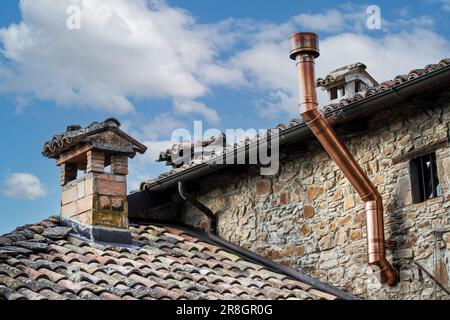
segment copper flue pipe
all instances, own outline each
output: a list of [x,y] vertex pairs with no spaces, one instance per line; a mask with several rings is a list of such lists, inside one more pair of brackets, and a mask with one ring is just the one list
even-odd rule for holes
[[349,151],[343,142],[337,135],[330,125],[328,121],[318,109],[318,102],[315,81],[315,59],[320,55],[317,35],[313,33],[296,33],[290,39],[290,57],[296,61],[299,73],[299,84],[301,115],[313,133],[333,160],[350,182],[365,204],[365,209],[367,225],[368,259],[369,263],[379,275],[381,283],[392,286],[399,281],[398,271],[390,264],[386,258],[382,197],[378,191]]

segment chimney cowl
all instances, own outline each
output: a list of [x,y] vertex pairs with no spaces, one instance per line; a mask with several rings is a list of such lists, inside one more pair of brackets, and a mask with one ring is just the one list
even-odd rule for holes
[[314,58],[318,58],[320,56],[319,43],[317,34],[309,32],[303,32],[299,33],[295,33],[289,38],[290,50],[290,58],[295,61],[298,54],[310,54],[314,56]]

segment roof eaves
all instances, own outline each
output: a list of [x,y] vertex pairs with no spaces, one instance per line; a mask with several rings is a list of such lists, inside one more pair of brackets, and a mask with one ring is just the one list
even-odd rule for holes
[[[336,118],[336,122],[345,121],[367,112],[371,112],[401,100],[399,92],[405,88],[421,83],[425,85],[425,81],[429,79],[436,78],[443,74],[450,74],[450,59],[444,59],[438,64],[427,65],[424,69],[419,69],[413,70],[406,75],[400,75],[391,80],[382,83],[363,92],[356,93],[351,99],[343,99],[337,103],[327,105],[322,107],[325,117],[330,118]],[[177,179],[181,181],[187,181],[187,176],[198,176],[194,172],[205,170],[205,174],[222,168],[227,165],[210,165],[217,158],[211,158],[202,163],[187,165],[186,167],[170,171],[153,180],[141,182],[141,190],[164,189],[163,185],[168,185],[173,179]],[[306,136],[311,133],[302,119],[292,119],[288,125],[281,124],[276,127],[280,134],[280,145],[293,140],[285,137],[295,136],[297,138]],[[233,153],[244,152],[248,150],[249,145],[246,143],[245,145],[225,152],[224,155]],[[391,95],[398,96],[389,104],[380,101]],[[254,145],[258,143],[258,140],[249,142]],[[374,102],[380,102],[374,107]],[[365,107],[370,105],[370,109]]]

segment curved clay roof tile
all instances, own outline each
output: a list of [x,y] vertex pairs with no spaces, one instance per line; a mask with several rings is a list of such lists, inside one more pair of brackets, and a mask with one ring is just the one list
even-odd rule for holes
[[325,79],[325,83],[328,84],[329,84],[335,81],[335,78],[329,75],[329,77],[328,75]]
[[346,105],[350,104],[350,101],[347,99],[343,99],[339,101],[339,105],[343,107],[348,106]]
[[371,88],[369,88],[366,93],[366,97],[368,97],[374,95],[378,92],[378,89],[375,87]]
[[427,74],[436,70],[440,67],[439,66],[438,64],[431,64],[427,65],[424,69],[424,74]]
[[336,110],[340,108],[340,104],[338,103],[335,103],[328,105],[325,107],[324,108],[324,112],[327,113],[331,113],[336,111]]
[[394,78],[394,86],[397,86],[401,84],[406,81],[407,81],[408,77],[408,75],[399,75]]
[[394,83],[394,81],[390,80],[388,81],[386,81],[382,83],[378,86],[379,88],[379,92],[382,92],[388,90],[393,87]]
[[316,86],[320,87],[325,85],[325,80],[322,78],[318,78],[316,82]]
[[301,119],[295,118],[291,120],[289,124],[289,127],[294,127],[304,122]]
[[422,74],[423,76],[424,70],[422,69],[415,69],[417,70],[412,70],[408,75],[408,80],[412,80],[417,78],[421,76]]
[[359,101],[365,98],[365,94],[363,92],[359,92],[357,93],[353,96],[351,100],[353,102],[351,103]]
[[439,66],[442,68],[446,66],[450,65],[450,58],[446,58],[448,59],[443,59],[439,62]]

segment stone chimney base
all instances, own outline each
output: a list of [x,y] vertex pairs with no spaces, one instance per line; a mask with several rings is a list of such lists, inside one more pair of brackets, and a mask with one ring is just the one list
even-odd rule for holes
[[61,196],[61,218],[68,225],[85,237],[92,240],[105,242],[126,243],[131,243],[131,236],[129,231],[128,218],[128,212],[126,176],[109,173],[103,173],[91,172],[82,177],[63,186],[63,190]]

